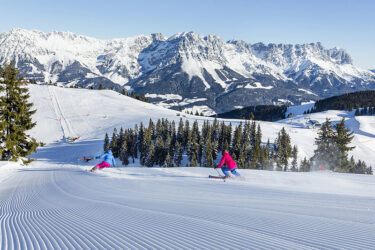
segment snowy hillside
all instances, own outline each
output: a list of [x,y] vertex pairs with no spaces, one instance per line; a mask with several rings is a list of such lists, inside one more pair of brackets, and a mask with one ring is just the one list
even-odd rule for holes
[[[205,120],[214,120],[212,118],[189,115],[136,100],[108,90],[92,90],[65,88],[47,86],[29,85],[32,101],[38,111],[34,116],[38,123],[31,134],[40,140],[47,143],[60,142],[69,137],[81,136],[81,140],[101,140],[96,143],[96,151],[100,153],[105,132],[112,133],[113,128],[133,128],[135,124],[142,122],[147,125],[150,118],[155,121],[160,118],[167,118],[177,122],[181,119],[197,120],[201,124]],[[293,119],[286,119],[279,122],[265,122],[259,121],[263,134],[262,140],[265,144],[269,138],[272,143],[282,127],[286,128],[292,139],[292,144],[298,145],[300,159],[312,156],[314,148],[314,139],[318,130],[307,128],[308,120],[316,120],[322,123],[329,117],[334,123],[340,121],[343,116],[347,118],[346,125],[355,132],[354,144],[356,148],[353,152],[356,159],[364,160],[371,165],[375,166],[375,157],[368,153],[373,151],[373,138],[375,134],[375,116],[355,117],[353,112],[337,111],[330,111],[306,115],[302,115],[305,107],[311,107],[312,103],[300,106],[292,107],[287,111],[294,113]],[[226,120],[234,125],[239,124],[242,120]],[[77,152],[77,156],[81,153]]]
[[146,94],[154,102],[166,107],[191,109],[209,113],[229,111],[238,106],[245,106],[263,104],[289,103],[296,104],[351,91],[375,88],[375,73],[354,66],[350,57],[343,49],[336,48],[326,49],[319,43],[297,45],[283,44],[249,44],[242,41],[231,41],[225,42],[215,35],[202,36],[191,32],[177,34],[168,38],[160,34],[142,35],[136,37],[106,40],[101,40],[66,32],[46,32],[15,29],[0,34],[0,63],[14,61],[24,76],[39,82],[53,82],[61,85],[99,88],[100,83],[107,88],[119,90],[125,87]]
[[[32,156],[38,160],[25,168],[14,163],[1,163],[0,168],[0,249],[60,248],[121,249],[281,249],[373,249],[375,242],[375,177],[371,175],[338,174],[327,171],[304,173],[239,170],[246,180],[242,181],[230,180],[225,181],[208,179],[208,174],[217,174],[213,168],[160,168],[118,167],[91,173],[86,171],[99,161],[85,163],[76,159],[80,157],[100,154],[102,150],[104,133],[111,132],[114,127],[132,127],[140,122],[147,123],[150,118],[187,119],[212,119],[191,116],[135,100],[112,91],[87,90],[30,85],[31,98],[38,110],[34,117],[39,124],[30,133],[48,144]],[[348,118],[347,125],[355,131],[354,155],[375,166],[375,117],[354,117],[352,113],[337,111],[329,111],[306,116],[295,114],[293,120],[286,120],[275,123],[261,122],[264,141],[275,138],[277,132],[284,126],[291,135],[293,143],[298,145],[301,156],[311,156],[314,148],[313,143],[317,130],[305,128],[307,118],[322,121],[327,117],[337,122],[343,116]],[[82,136],[76,143],[68,143],[65,139],[71,136]],[[232,120],[233,125],[240,122]]]

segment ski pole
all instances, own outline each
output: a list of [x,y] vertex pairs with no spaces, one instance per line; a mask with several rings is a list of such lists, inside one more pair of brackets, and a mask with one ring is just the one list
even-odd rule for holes
[[[216,167],[215,169],[220,177],[222,177],[222,176]],[[224,183],[226,180],[224,177],[223,179]]]
[[216,167],[215,169],[220,177],[222,176]]

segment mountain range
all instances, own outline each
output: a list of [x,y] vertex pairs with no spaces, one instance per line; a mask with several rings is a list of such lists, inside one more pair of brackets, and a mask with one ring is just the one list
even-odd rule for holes
[[76,86],[86,88],[98,88],[100,84],[104,87],[118,91],[125,89],[145,94],[152,102],[172,109],[193,109],[206,114],[215,114],[250,105],[269,104],[299,104],[334,95],[360,90],[375,89],[375,72],[354,66],[351,57],[345,50],[338,48],[326,49],[321,43],[299,44],[269,44],[259,43],[251,44],[238,40],[224,41],[216,35],[203,36],[192,32],[178,34],[168,37],[161,34],[143,35],[127,38],[103,40],[75,34],[70,32],[43,32],[35,30],[13,29],[0,34],[0,64],[13,61],[25,78],[34,80],[38,83],[53,83],[64,86]]

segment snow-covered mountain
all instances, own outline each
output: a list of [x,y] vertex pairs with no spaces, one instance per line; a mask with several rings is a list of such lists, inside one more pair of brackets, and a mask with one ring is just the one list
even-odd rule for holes
[[13,60],[24,76],[40,82],[55,82],[61,85],[97,88],[101,83],[104,87],[120,90],[124,87],[145,94],[155,103],[172,108],[191,108],[209,113],[228,111],[242,106],[289,102],[296,104],[329,96],[351,91],[375,88],[375,73],[353,66],[351,57],[343,50],[338,48],[326,49],[319,43],[298,45],[280,44],[249,44],[243,41],[231,41],[225,42],[215,35],[202,36],[191,32],[177,34],[168,38],[160,34],[143,35],[129,38],[105,40],[96,39],[67,32],[53,32],[47,33],[34,30],[13,29],[0,35],[0,64]]

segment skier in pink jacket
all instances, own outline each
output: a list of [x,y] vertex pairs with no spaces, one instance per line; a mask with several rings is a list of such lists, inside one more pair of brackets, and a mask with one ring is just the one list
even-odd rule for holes
[[[240,177],[240,174],[236,171],[237,169],[237,165],[236,163],[229,154],[227,150],[224,150],[222,153],[222,158],[219,164],[214,168],[221,168],[226,178],[229,178],[230,176],[230,172],[235,175],[235,176]],[[224,163],[227,166],[223,167]]]

